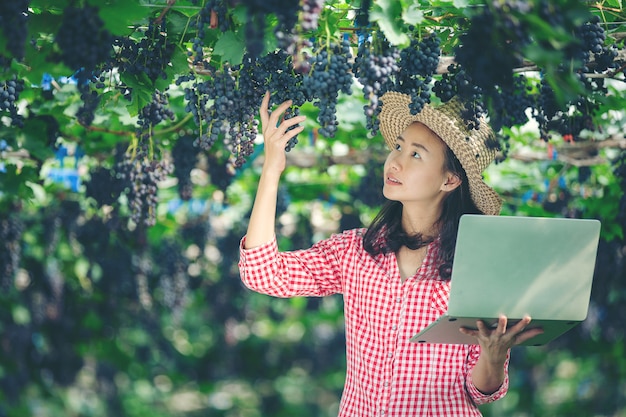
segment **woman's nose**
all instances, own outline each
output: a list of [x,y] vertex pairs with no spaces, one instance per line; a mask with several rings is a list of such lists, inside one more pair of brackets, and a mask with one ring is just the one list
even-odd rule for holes
[[389,159],[389,167],[395,170],[400,170],[402,166],[399,155],[394,155],[392,154]]

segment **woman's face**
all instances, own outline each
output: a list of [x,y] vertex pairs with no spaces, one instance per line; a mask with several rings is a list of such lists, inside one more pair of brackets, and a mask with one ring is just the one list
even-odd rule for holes
[[432,209],[439,208],[447,193],[455,188],[454,181],[459,178],[445,170],[445,155],[447,146],[438,136],[422,123],[411,123],[397,139],[395,147],[387,157],[384,167],[384,179],[383,194],[387,199],[401,202],[404,206],[411,205],[419,205],[426,209]]

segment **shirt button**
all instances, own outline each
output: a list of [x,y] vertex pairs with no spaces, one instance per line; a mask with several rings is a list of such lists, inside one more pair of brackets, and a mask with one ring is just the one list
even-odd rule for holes
[[388,356],[390,359],[393,355],[393,353],[389,352],[388,355]]
[[402,301],[401,297],[397,297],[396,300],[397,303],[400,303]]
[[384,387],[388,387],[389,386],[389,382],[384,382]]
[[393,331],[397,330],[397,326],[396,325],[392,325],[392,330],[395,330]]

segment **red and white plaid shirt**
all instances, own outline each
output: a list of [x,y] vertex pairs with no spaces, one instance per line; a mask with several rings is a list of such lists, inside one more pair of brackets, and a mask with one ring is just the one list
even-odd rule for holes
[[481,416],[476,406],[502,398],[508,390],[508,358],[505,364],[505,381],[497,392],[486,396],[476,389],[471,380],[471,371],[481,353],[478,345],[417,344],[409,341],[412,336],[435,320],[447,310],[450,282],[438,279],[437,256],[440,244],[438,240],[430,244],[424,262],[416,275],[402,282],[394,253],[373,258],[363,248],[363,229],[355,229],[331,236],[308,249],[289,252],[279,252],[276,239],[256,248],[244,249],[242,240],[239,265],[242,282],[254,291],[278,297],[309,296],[324,296],[337,293],[343,294],[346,338],[347,374],[339,412],[340,417],[408,417],[425,416],[450,417]]

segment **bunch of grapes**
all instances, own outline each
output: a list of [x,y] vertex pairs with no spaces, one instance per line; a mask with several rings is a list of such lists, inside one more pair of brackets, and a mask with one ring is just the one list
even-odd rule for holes
[[162,181],[166,179],[171,172],[171,166],[165,161],[158,161],[151,157],[148,151],[148,146],[142,141],[134,155],[128,152],[121,163],[116,166],[116,170],[118,177],[124,181],[128,185],[125,191],[128,198],[131,219],[136,225],[144,224],[147,226],[153,226],[156,222],[156,210],[158,202],[158,184]]
[[204,109],[207,105],[208,97],[200,93],[205,84],[197,81],[196,76],[192,73],[188,74],[182,75],[176,79],[175,84],[179,86],[186,82],[184,89],[185,109],[184,107],[185,112],[191,114],[196,125],[199,127],[204,119]]
[[153,82],[159,78],[165,79],[167,76],[165,71],[169,64],[175,49],[175,44],[168,39],[166,31],[166,20],[164,19],[159,23],[154,20],[150,21],[147,29],[143,37],[138,42],[129,37],[124,38],[120,37],[116,38],[114,42],[116,49],[116,55],[112,65],[118,68],[119,72],[123,73],[138,74],[145,73]]
[[152,135],[152,129],[158,124],[164,121],[170,120],[174,120],[175,116],[172,110],[168,106],[169,103],[167,94],[156,89],[152,96],[152,101],[142,108],[139,114],[137,123],[138,125],[137,134],[145,133],[147,131]]
[[339,92],[346,94],[351,94],[352,77],[350,59],[350,45],[347,39],[343,39],[341,44],[330,43],[328,47],[324,45],[318,45],[312,58],[311,72],[303,77],[303,86],[305,93],[310,101],[320,109],[317,119],[320,125],[319,133],[332,139],[337,131],[336,108]]
[[492,2],[480,9],[480,12],[472,16],[468,30],[459,37],[459,45],[455,50],[455,60],[463,67],[475,84],[488,94],[497,86],[510,88],[513,81],[512,77],[514,68],[522,62],[521,52],[530,41],[524,19],[519,18],[530,10],[530,3],[523,1],[508,1]]
[[174,175],[178,181],[178,190],[179,196],[182,200],[187,201],[191,199],[193,191],[193,186],[190,175],[192,170],[196,167],[199,152],[199,148],[194,145],[194,137],[189,135],[183,135],[177,139],[172,149],[172,159],[174,167]]
[[6,40],[5,48],[18,60],[22,60],[25,52],[25,44],[28,32],[27,28],[29,0],[14,0],[10,1],[5,1],[0,3],[0,27]]
[[75,115],[79,123],[84,126],[90,126],[93,122],[95,118],[95,113],[101,101],[101,97],[97,90],[93,89],[91,83],[81,82],[77,86],[82,103]]
[[17,215],[10,215],[0,219],[0,287],[6,294],[13,286],[13,281],[19,267],[21,256],[21,249],[22,235],[24,227],[22,222]]
[[298,15],[300,8],[299,2],[282,2],[278,0],[242,0],[241,2],[246,8],[245,36],[247,53],[253,58],[257,58],[262,54],[264,47],[264,43],[266,23],[266,17],[271,14],[275,15],[278,22],[274,29],[274,34],[277,40],[279,49],[289,50],[291,45],[295,40],[292,32],[298,20]]
[[254,72],[249,72],[248,77],[256,77],[256,79],[261,81],[261,85],[256,88],[254,95],[259,98],[259,92],[266,90],[271,92],[270,102],[270,106],[281,103],[287,100],[293,100],[294,106],[300,107],[308,99],[302,86],[303,80],[303,75],[295,71],[292,65],[292,57],[283,51],[272,52],[257,60]]
[[[299,107],[302,106],[307,99],[303,86],[303,75],[295,71],[292,65],[292,57],[281,50],[266,55],[258,60],[254,72],[251,72],[249,76],[262,80],[262,85],[256,89],[254,94],[258,97],[259,92],[265,90],[272,92],[269,104],[269,112],[273,106],[292,99],[293,103],[284,114],[284,119],[289,119],[295,116],[299,115]],[[286,151],[290,151],[298,142],[297,136],[291,138],[286,147]],[[293,125],[289,130],[294,129],[300,125]],[[244,79],[240,79],[240,87],[243,80]]]
[[302,2],[299,23],[300,21],[300,26],[303,31],[315,31],[318,26],[318,22],[319,18],[324,6],[325,0],[303,0]]
[[125,188],[123,182],[118,178],[112,170],[103,166],[98,166],[90,171],[90,176],[89,180],[85,182],[86,191],[85,192],[87,197],[93,198],[99,207],[106,205],[114,205]]
[[24,89],[24,81],[18,78],[14,75],[11,79],[4,81],[0,81],[0,115],[5,112],[8,112],[12,125],[21,128],[24,124],[24,117],[18,113],[17,100],[18,102],[20,94]]
[[219,158],[213,154],[209,154],[207,157],[207,168],[212,184],[222,191],[226,192],[234,177],[235,173],[234,167],[228,160],[224,160],[224,158]]
[[391,88],[393,81],[398,74],[399,70],[398,62],[400,58],[400,53],[397,48],[391,45],[384,39],[362,42],[359,46],[355,60],[352,69],[353,74],[362,86],[364,97],[368,102],[364,107],[364,111],[366,118],[366,128],[374,135],[378,134],[379,128],[378,116],[382,104],[379,100],[382,95]]
[[486,108],[484,102],[483,93],[482,89],[475,84],[464,68],[457,64],[453,64],[448,67],[448,72],[442,76],[441,80],[436,81],[432,91],[440,98],[442,102],[446,102],[456,96],[464,105],[461,116],[462,116],[467,125],[468,129],[479,129],[481,117],[486,114]]
[[98,14],[98,10],[96,6],[85,5],[84,7],[69,6],[64,9],[62,22],[54,38],[61,51],[60,60],[72,70],[77,72],[76,76],[80,84],[91,80],[97,67],[109,59],[113,51],[113,37],[108,30],[104,27],[104,23]]
[[530,91],[532,88],[524,75],[514,76],[512,87],[508,88],[504,87],[499,87],[492,95],[489,110],[490,124],[494,131],[498,131],[503,127],[511,127],[515,125],[522,125],[528,122],[527,110],[535,108],[536,102],[534,95]]
[[566,54],[568,58],[578,63],[577,68],[581,71],[588,71],[587,65],[590,61],[593,54],[601,54],[606,36],[604,30],[600,24],[600,17],[594,16],[591,20],[575,28],[574,33],[575,42],[571,43],[566,50]]
[[158,247],[154,261],[159,270],[160,301],[166,309],[172,313],[174,321],[179,321],[188,300],[189,278],[187,271],[189,262],[183,254],[183,248],[178,242],[172,239],[165,239]]
[[[230,150],[236,166],[241,166],[245,162],[245,158],[252,153],[252,142],[256,138],[258,122],[254,118],[257,109],[252,107],[248,91],[238,89],[237,82],[237,70],[225,64],[223,69],[214,71],[212,79],[206,80],[196,91],[201,94],[200,103],[205,105],[197,110],[202,116],[201,123],[205,123],[208,127],[207,132],[198,138],[195,144],[204,150],[209,150],[219,137],[223,137],[225,144]],[[255,105],[257,100],[253,100]]]
[[124,154],[124,158],[116,163],[115,171],[118,178],[125,182],[125,191],[127,195],[131,218],[136,224],[142,223],[148,226],[154,225],[156,221],[156,207],[158,203],[157,191],[159,182],[163,181],[172,171],[170,164],[165,160],[156,161],[153,150],[153,142],[154,126],[168,119],[173,120],[175,115],[168,107],[167,95],[156,89],[152,101],[141,109],[138,119],[137,142]]
[[430,84],[432,79],[432,75],[436,72],[439,62],[440,50],[440,40],[436,35],[432,35],[421,41],[414,38],[411,40],[411,44],[400,52],[399,73],[397,74],[394,88],[411,96],[411,101],[409,106],[412,114],[418,114],[422,109],[424,105],[430,102]]

